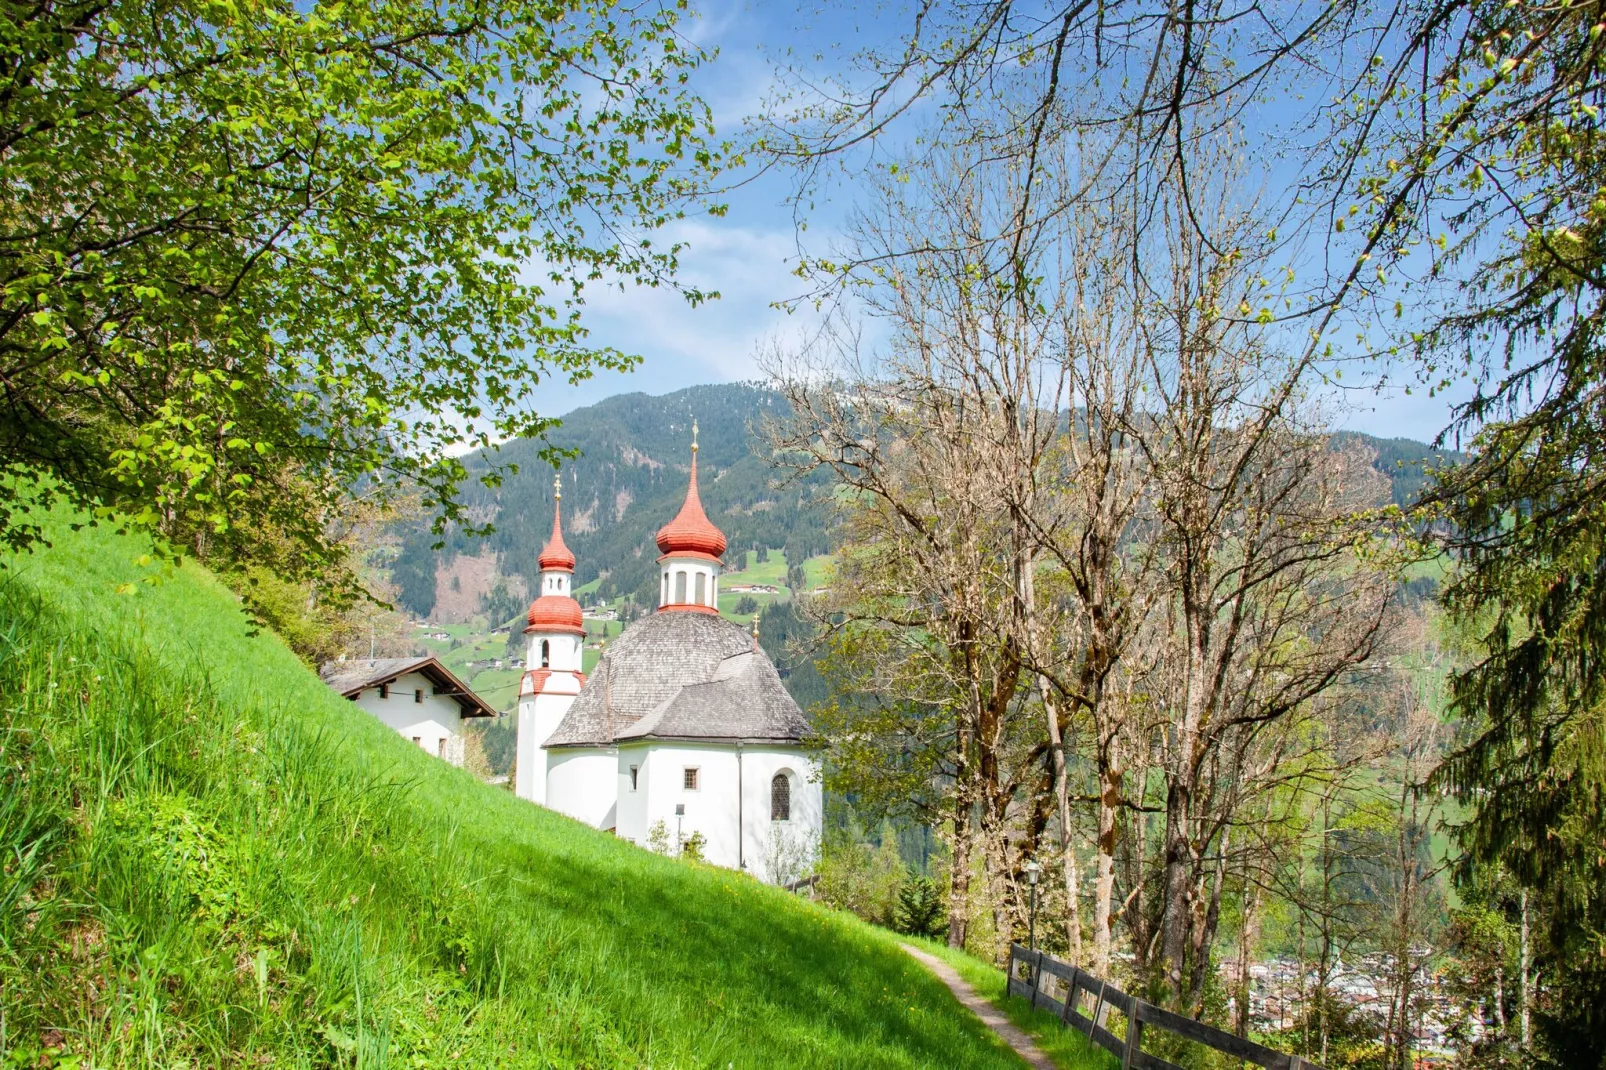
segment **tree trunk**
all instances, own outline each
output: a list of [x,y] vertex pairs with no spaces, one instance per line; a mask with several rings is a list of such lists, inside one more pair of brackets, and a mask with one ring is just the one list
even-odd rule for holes
[[1529,938],[1530,934],[1528,896],[1527,889],[1523,888],[1520,893],[1519,969],[1518,986],[1519,1034],[1521,1047],[1524,1052],[1528,1050],[1530,1042],[1530,1013],[1531,999],[1529,958],[1530,954]]
[[1205,909],[1190,942],[1193,958],[1186,1012],[1193,1017],[1201,1017],[1204,999],[1204,991],[1211,967],[1211,951],[1219,924],[1221,899],[1223,891],[1231,826],[1225,825],[1221,834],[1217,861]]
[[1247,1038],[1251,1020],[1252,979],[1251,960],[1258,937],[1261,890],[1257,884],[1247,897],[1244,908],[1244,915],[1239,937],[1239,968],[1236,987],[1234,1029],[1238,1036]]
[[953,839],[950,863],[950,876],[948,946],[955,949],[964,949],[968,934],[968,917],[973,827],[971,781],[968,768],[970,756],[970,734],[966,713],[961,713],[956,742],[956,783],[952,817]]
[[1122,774],[1117,743],[1112,740],[1100,774],[1100,798],[1098,811],[1097,864],[1093,928],[1093,952],[1092,971],[1101,978],[1108,978],[1111,947],[1111,918],[1114,878],[1114,859],[1117,810],[1120,802]]
[[1066,758],[1057,706],[1054,702],[1048,680],[1040,678],[1040,683],[1053,761],[1056,802],[1061,831],[1061,861],[1067,897],[1066,927],[1070,963],[1079,966],[1082,962],[1082,953],[1078,872],[1075,855]]

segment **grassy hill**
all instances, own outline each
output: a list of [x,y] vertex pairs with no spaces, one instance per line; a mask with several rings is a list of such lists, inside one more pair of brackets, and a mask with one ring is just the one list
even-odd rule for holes
[[252,635],[231,594],[202,570],[187,565],[150,584],[140,582],[139,543],[98,528],[73,533],[55,522],[53,550],[6,562],[0,587],[0,1066],[724,1067],[1015,1066],[1020,1064],[882,933],[735,874],[660,858],[535,807],[437,762],[330,692],[271,634]]

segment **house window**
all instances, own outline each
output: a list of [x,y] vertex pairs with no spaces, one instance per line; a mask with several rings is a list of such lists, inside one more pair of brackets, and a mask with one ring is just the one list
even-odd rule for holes
[[682,570],[678,570],[675,574],[675,604],[685,604],[687,597],[687,576],[686,572]]
[[698,790],[698,781],[699,769],[696,767],[685,767],[683,775],[683,789],[689,791],[694,791]]
[[631,791],[633,792],[638,789],[638,784],[639,766],[633,765],[629,767]]
[[445,737],[441,737],[437,739],[437,757],[444,757],[445,745]]
[[415,689],[414,696],[415,704],[423,704],[424,693],[422,689]]
[[379,688],[380,698],[383,699],[388,699],[389,695],[389,683],[381,684]]
[[550,641],[544,639],[541,644],[541,657],[540,661],[541,667],[545,668],[549,667],[550,661]]
[[706,591],[705,582],[706,578],[703,573],[698,572],[695,577],[695,600],[698,605],[706,604]]
[[412,742],[416,745],[422,747],[422,739],[418,736],[412,737]]
[[772,802],[771,811],[771,818],[775,821],[785,821],[790,819],[790,781],[786,773],[778,773],[772,778],[771,787]]

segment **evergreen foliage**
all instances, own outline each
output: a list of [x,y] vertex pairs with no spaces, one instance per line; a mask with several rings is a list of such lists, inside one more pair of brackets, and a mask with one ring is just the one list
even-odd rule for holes
[[[568,414],[550,442],[572,455],[563,462],[565,540],[577,555],[576,585],[602,579],[594,594],[601,602],[632,594],[639,605],[654,606],[658,603],[655,532],[678,512],[687,491],[692,420],[699,422],[699,483],[704,507],[733,547],[756,546],[758,562],[768,561],[768,546],[788,547],[788,562],[830,552],[825,513],[813,503],[821,481],[777,488],[773,469],[754,451],[751,424],[782,404],[778,395],[753,384],[697,386],[660,397],[626,393]],[[462,487],[464,503],[496,529],[482,540],[464,526],[451,526],[438,556],[497,552],[504,574],[522,576],[533,590],[540,549],[550,532],[553,503],[550,470],[540,441],[518,439],[464,461],[472,478],[504,466],[512,468],[495,487],[467,481]],[[408,556],[429,523],[419,519],[404,526],[403,553],[392,579],[406,590],[410,575],[429,568],[422,556]],[[422,601],[421,578],[412,580]]]

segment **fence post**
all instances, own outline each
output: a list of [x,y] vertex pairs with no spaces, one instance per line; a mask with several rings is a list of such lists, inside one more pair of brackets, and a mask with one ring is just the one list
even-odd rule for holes
[[1104,1028],[1106,1015],[1105,988],[1108,983],[1101,978],[1092,1017],[1092,1023],[1095,1028]]
[[1137,1065],[1137,1058],[1141,1051],[1141,1039],[1143,1030],[1142,1011],[1145,1004],[1134,996],[1131,1003],[1131,1012],[1128,1018],[1125,1047],[1122,1064],[1122,1070],[1133,1070]]

